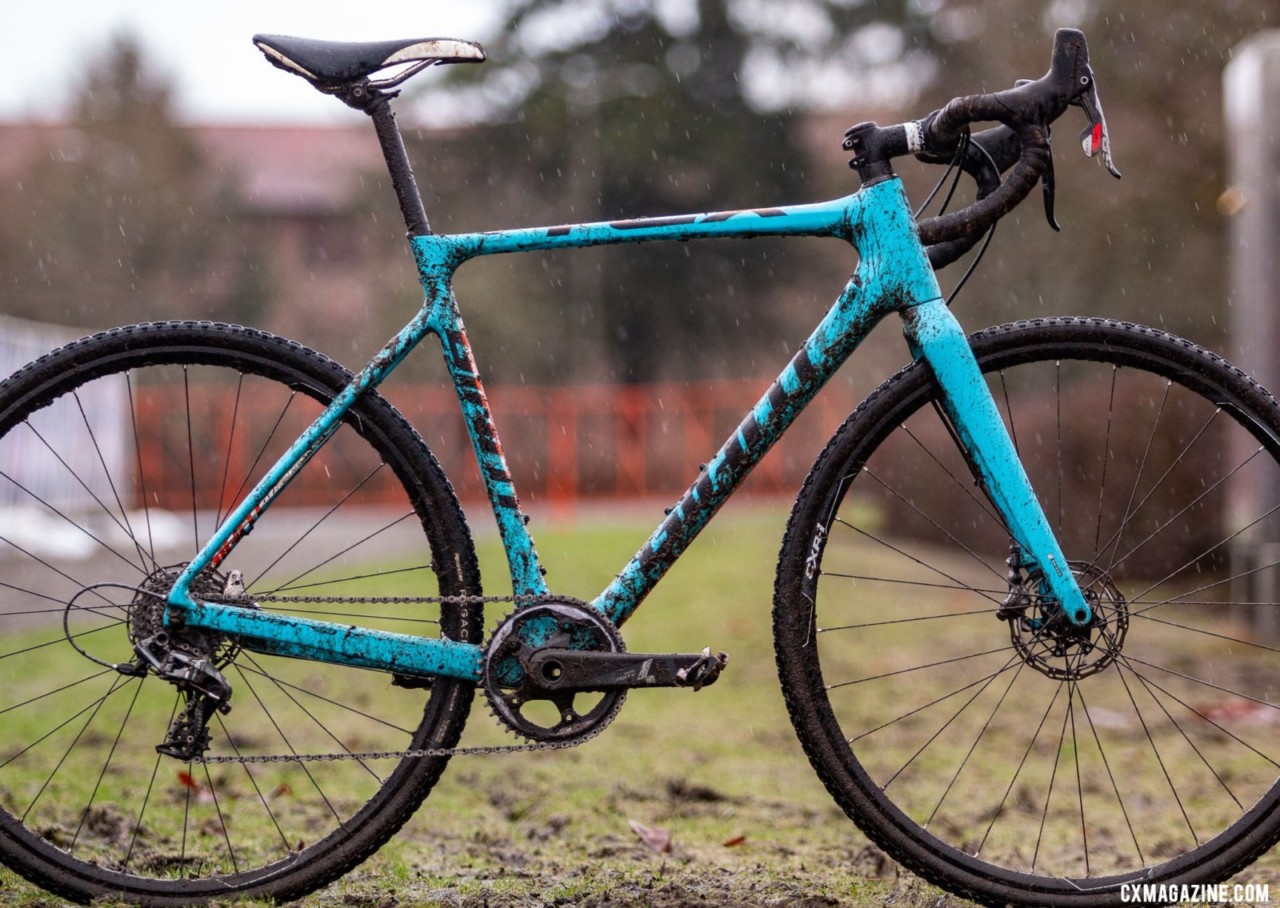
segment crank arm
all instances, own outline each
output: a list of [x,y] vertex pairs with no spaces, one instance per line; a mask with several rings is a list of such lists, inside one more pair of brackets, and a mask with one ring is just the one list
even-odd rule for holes
[[561,648],[546,648],[537,652],[529,659],[528,670],[534,685],[548,691],[602,691],[623,688],[658,687],[691,687],[696,690],[715,682],[727,661],[726,653],[712,654],[709,648],[695,654],[659,654],[596,652]]

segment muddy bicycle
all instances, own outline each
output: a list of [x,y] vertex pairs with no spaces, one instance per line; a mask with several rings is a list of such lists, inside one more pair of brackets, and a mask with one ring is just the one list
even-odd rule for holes
[[[77,902],[105,895],[149,905],[184,905],[239,896],[295,898],[338,878],[383,845],[429,795],[453,755],[572,747],[604,731],[633,688],[710,688],[727,665],[720,652],[628,653],[619,630],[746,476],[880,320],[898,313],[912,360],[856,408],[823,450],[798,495],[781,547],[773,607],[777,668],[794,727],[822,782],[858,827],[906,867],[960,895],[996,905],[1116,904],[1126,884],[1222,881],[1280,839],[1275,649],[1250,631],[1250,615],[1274,607],[1276,512],[1240,494],[1241,483],[1280,481],[1280,410],[1269,393],[1217,356],[1162,331],[1096,318],[1043,318],[964,335],[935,279],[1041,184],[1053,222],[1049,126],[1073,106],[1085,112],[1084,150],[1115,170],[1084,35],[1060,30],[1046,76],[995,94],[960,97],[920,120],[888,127],[860,123],[845,135],[861,189],[833,202],[446,236],[431,230],[389,102],[406,79],[432,65],[483,60],[479,46],[450,38],[349,44],[260,35],[254,41],[272,63],[371,116],[400,205],[426,300],[414,319],[356,374],[306,347],[250,328],[196,321],[138,324],[82,338],[39,359],[0,384],[0,566],[0,860],[30,880]],[[617,577],[590,602],[558,594],[540,566],[451,286],[456,269],[479,256],[612,244],[765,236],[824,236],[857,248],[858,269],[814,331]],[[426,335],[439,339],[506,555],[510,593],[485,593],[463,509],[424,440],[376,389]],[[974,177],[977,200],[958,211],[917,219],[891,163],[908,155]],[[476,693],[522,744],[472,749],[458,744]]]

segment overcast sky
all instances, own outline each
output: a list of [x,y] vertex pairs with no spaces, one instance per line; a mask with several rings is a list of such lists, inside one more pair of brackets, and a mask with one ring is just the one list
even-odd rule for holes
[[356,114],[310,88],[304,81],[270,67],[249,40],[257,32],[291,34],[316,38],[362,40],[417,37],[484,38],[492,26],[492,3],[460,0],[375,0],[361,3],[348,0],[225,0],[201,4],[161,0],[3,0],[4,53],[0,57],[0,119],[56,118],[87,57],[97,53],[115,32],[128,31],[139,36],[153,59],[175,79],[184,117],[198,121],[249,122],[272,120],[299,122],[334,122]]

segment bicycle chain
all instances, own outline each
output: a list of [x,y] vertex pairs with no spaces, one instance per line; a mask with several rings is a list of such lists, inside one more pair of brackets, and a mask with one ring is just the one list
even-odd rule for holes
[[[426,748],[396,751],[343,752],[339,753],[214,756],[201,756],[191,762],[207,764],[260,764],[330,762],[351,760],[416,759],[473,755],[498,755],[533,751],[570,749],[596,737],[606,726],[602,726],[574,740],[538,743],[442,748]],[[514,603],[531,604],[555,597],[525,596],[483,596],[461,595],[429,597],[423,596],[394,596],[372,597],[340,596],[276,596],[268,595],[252,600],[261,603],[372,604],[481,604]]]

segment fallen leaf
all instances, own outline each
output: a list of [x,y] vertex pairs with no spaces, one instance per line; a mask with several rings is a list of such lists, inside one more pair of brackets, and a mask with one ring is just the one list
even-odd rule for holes
[[181,785],[190,791],[190,795],[194,795],[196,803],[204,804],[214,802],[215,796],[212,789],[202,784],[189,773],[181,770],[178,773],[178,780]]
[[1224,724],[1251,726],[1261,726],[1273,724],[1280,720],[1276,713],[1275,708],[1261,703],[1237,698],[1209,704],[1199,704],[1197,710],[1202,718],[1218,724]]
[[656,852],[665,854],[670,852],[672,848],[672,841],[670,831],[657,827],[648,827],[632,819],[629,823],[631,829],[637,834],[645,845]]
[[727,840],[723,843],[723,847],[734,847],[743,844],[746,839],[746,835],[737,835]]

